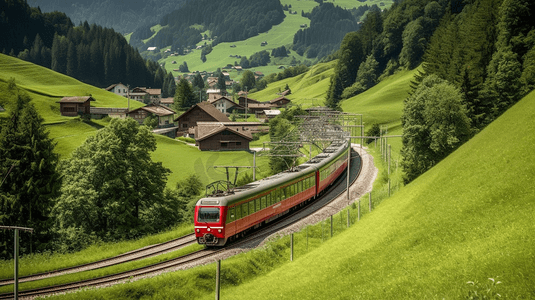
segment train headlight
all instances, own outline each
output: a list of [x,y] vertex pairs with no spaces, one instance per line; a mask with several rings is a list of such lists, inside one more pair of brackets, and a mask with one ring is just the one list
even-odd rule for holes
[[195,230],[198,232],[200,232],[200,229]]
[[210,232],[212,230],[210,228],[206,228],[208,229],[206,230]]
[[220,229],[217,231],[220,233],[223,231]]

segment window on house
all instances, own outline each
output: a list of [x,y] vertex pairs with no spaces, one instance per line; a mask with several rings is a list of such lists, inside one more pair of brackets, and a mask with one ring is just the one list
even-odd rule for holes
[[236,145],[239,146],[241,145],[241,142],[236,142]]
[[222,148],[226,148],[228,145],[228,143],[226,142],[221,142],[221,146]]

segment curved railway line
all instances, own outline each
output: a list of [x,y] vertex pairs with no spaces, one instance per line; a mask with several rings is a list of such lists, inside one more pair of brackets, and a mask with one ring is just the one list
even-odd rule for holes
[[[327,206],[346,191],[347,172],[344,172],[333,184],[328,191],[315,200],[310,202],[302,208],[291,212],[279,219],[255,231],[251,234],[222,248],[207,248],[169,260],[140,268],[106,276],[59,285],[28,290],[19,291],[18,295],[22,298],[30,298],[47,295],[61,293],[86,287],[96,287],[107,286],[137,278],[146,277],[166,271],[189,267],[193,264],[197,265],[212,262],[225,251],[231,251],[238,248],[250,248],[251,244],[258,245],[268,237],[287,227],[299,222],[302,218],[315,212]],[[23,277],[20,282],[36,280],[46,278],[41,275],[50,277],[88,270],[83,268],[95,269],[119,263],[113,261],[120,261],[125,262],[166,253],[196,242],[194,234],[190,234],[171,241],[143,248],[96,262],[55,271]],[[362,157],[357,154],[351,160],[350,186],[356,181],[360,174],[362,166]],[[13,293],[0,294],[0,299],[13,299]],[[8,281],[4,280],[0,284],[6,285]],[[357,153],[353,150],[353,154]]]

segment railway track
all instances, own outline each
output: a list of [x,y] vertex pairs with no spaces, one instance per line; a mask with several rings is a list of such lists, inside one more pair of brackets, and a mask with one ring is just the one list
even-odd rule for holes
[[[57,270],[19,277],[19,283],[27,282],[80,272],[98,269],[132,261],[147,258],[158,255],[163,254],[177,250],[189,245],[196,243],[195,235],[193,233],[162,243],[148,246],[98,261]],[[0,281],[0,286],[14,284],[14,279],[5,279]]]
[[[215,260],[218,255],[225,251],[229,251],[251,243],[258,244],[267,237],[286,227],[296,223],[301,219],[300,215],[306,216],[315,212],[328,205],[335,199],[346,191],[346,180],[347,172],[346,172],[336,180],[326,193],[322,195],[315,200],[308,203],[304,208],[288,213],[280,219],[269,224],[255,231],[246,237],[231,243],[223,248],[218,249],[214,248],[207,248],[166,261],[128,271],[96,278],[65,284],[29,290],[19,291],[19,297],[30,298],[74,290],[84,287],[94,287],[105,286],[127,281],[136,278],[162,272],[204,260],[209,261]],[[360,155],[356,155],[351,162],[352,167],[351,172],[350,185],[354,183],[359,176],[362,164]],[[13,299],[13,293],[0,294],[0,299]],[[179,238],[174,241],[192,236],[195,243],[195,238],[193,234]],[[139,250],[153,249],[153,245]],[[171,241],[163,244],[154,245],[154,249],[157,246],[173,242]],[[153,256],[158,254],[150,254]]]

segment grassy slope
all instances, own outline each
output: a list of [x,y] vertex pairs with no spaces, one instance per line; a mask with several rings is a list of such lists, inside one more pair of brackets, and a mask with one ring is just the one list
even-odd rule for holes
[[[62,117],[59,113],[59,104],[55,102],[66,96],[83,96],[91,94],[96,101],[91,103],[91,106],[100,107],[127,107],[127,100],[123,97],[96,87],[81,82],[71,77],[64,75],[43,67],[2,54],[0,54],[0,81],[7,82],[10,78],[14,78],[17,85],[28,92],[40,114],[45,119],[45,123],[50,123],[65,122],[73,118],[67,117]],[[143,106],[141,102],[131,101],[131,108],[137,108]]]
[[535,92],[533,92],[474,138],[431,170],[390,198],[355,226],[319,249],[296,261],[244,285],[223,290],[223,295],[232,295],[232,299],[273,298],[288,299],[335,298],[390,299],[459,298],[466,295],[471,288],[467,281],[478,281],[486,285],[490,278],[497,278],[504,283],[496,288],[502,295],[511,296],[534,297],[535,271],[534,235],[535,193],[532,184],[535,175],[534,154],[535,135],[531,134],[535,129]]
[[[204,64],[200,59],[201,50],[196,50],[184,56],[175,57],[175,56],[160,60],[160,63],[165,62],[167,71],[172,71],[185,61],[188,65],[190,71],[214,71],[218,68],[222,68],[228,64],[234,65],[235,60],[239,63],[240,59],[228,55],[234,55],[249,56],[259,51],[266,50],[271,53],[271,50],[284,45],[288,48],[292,45],[294,35],[300,28],[300,24],[305,24],[310,25],[310,20],[301,16],[301,11],[309,12],[319,4],[311,0],[281,0],[281,5],[292,5],[291,11],[298,11],[295,15],[285,11],[286,17],[282,23],[275,26],[269,31],[250,38],[244,41],[240,41],[231,43],[222,43],[213,48],[213,51],[207,55],[207,60]],[[393,1],[389,0],[369,0],[364,3],[352,0],[340,0],[332,3],[345,8],[351,8],[358,7],[365,4],[370,5],[384,3],[386,7],[390,7]],[[271,65],[262,67],[252,68],[251,71],[260,71],[266,74],[279,72],[276,66]],[[307,59],[292,51],[291,55],[302,62]],[[240,79],[240,74],[231,70],[230,74],[233,79]],[[291,59],[286,59],[276,64],[281,64],[288,65]],[[259,46],[264,41],[268,41],[268,46]],[[230,45],[236,45],[236,48],[230,48]],[[182,73],[173,72],[175,76]],[[170,64],[175,60],[178,64]],[[202,40],[198,45],[205,44]]]
[[323,63],[312,66],[308,72],[300,75],[275,82],[269,84],[267,88],[258,92],[249,94],[250,98],[260,101],[268,101],[280,97],[277,93],[283,90],[287,83],[293,93],[287,96],[293,103],[302,105],[305,108],[313,106],[323,106],[328,87],[330,82],[330,78],[334,71],[334,67],[337,61],[332,61],[327,63]]

